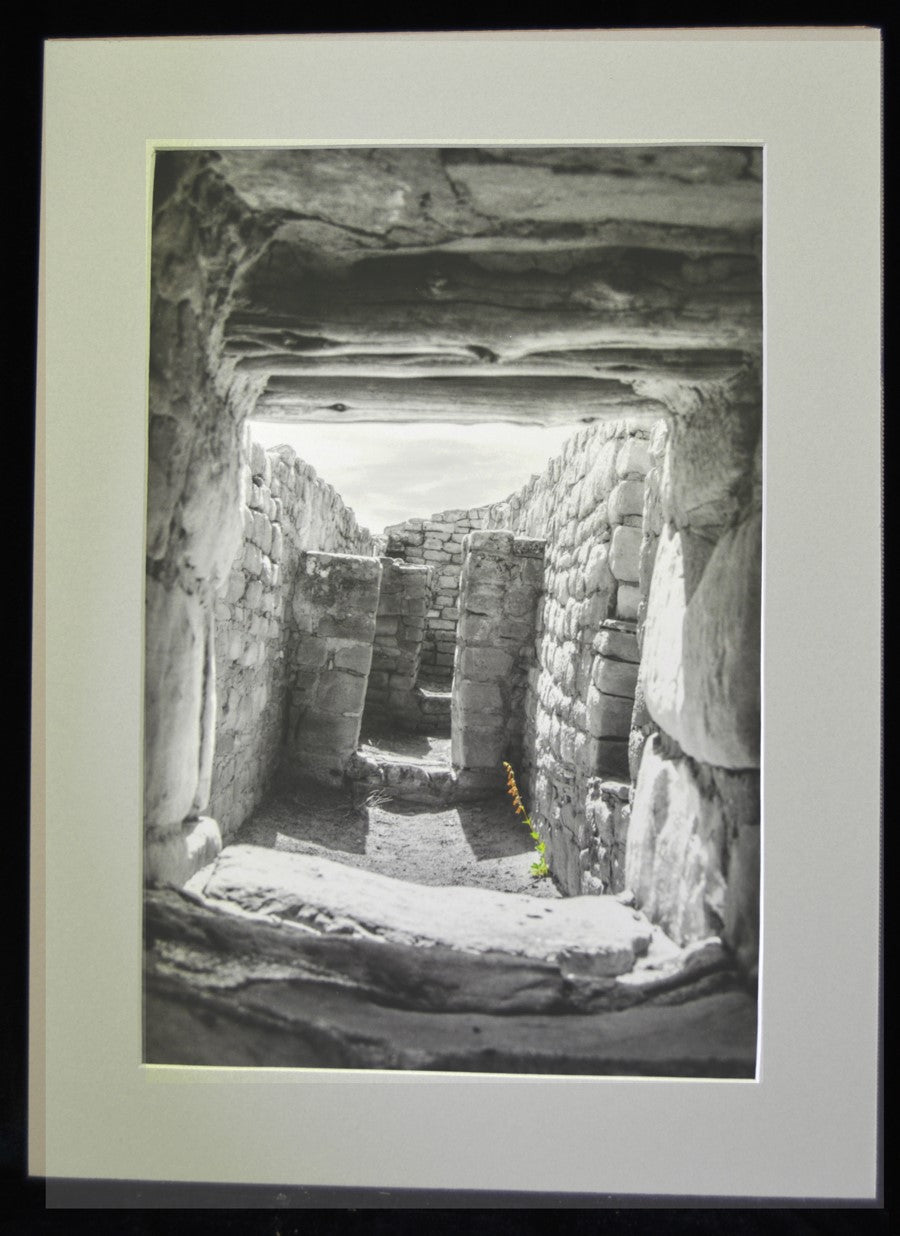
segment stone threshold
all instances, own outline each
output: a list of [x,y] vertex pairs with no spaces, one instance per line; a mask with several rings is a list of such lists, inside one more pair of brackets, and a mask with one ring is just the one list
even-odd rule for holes
[[418,886],[318,858],[233,845],[183,890],[147,890],[146,903],[147,1060],[158,1063],[275,1065],[673,1076],[753,1076],[756,1035],[756,998],[742,987],[717,939],[681,950],[620,898],[589,896],[556,901],[473,888]]

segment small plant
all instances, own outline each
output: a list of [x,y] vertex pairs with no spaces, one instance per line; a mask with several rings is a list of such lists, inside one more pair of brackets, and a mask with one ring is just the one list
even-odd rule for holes
[[530,834],[535,843],[535,847],[538,857],[531,867],[532,874],[537,877],[548,877],[550,873],[545,857],[545,844],[541,839],[525,809],[516,783],[514,771],[511,765],[504,761],[503,766],[507,774],[507,791],[512,800],[516,814],[521,815],[525,824],[529,829]]

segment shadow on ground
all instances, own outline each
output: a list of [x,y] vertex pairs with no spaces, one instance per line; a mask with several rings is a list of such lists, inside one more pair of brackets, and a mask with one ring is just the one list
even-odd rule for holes
[[481,801],[449,807],[425,806],[393,799],[387,789],[374,790],[333,788],[299,780],[278,786],[231,841],[267,848],[319,856],[413,882],[436,886],[465,885],[553,898],[561,896],[551,879],[535,877],[530,870],[535,856],[528,830],[515,815],[506,796],[500,792]]
[[324,849],[341,853],[362,855],[366,853],[366,844],[369,827],[369,811],[364,804],[356,804],[347,789],[335,789],[310,782],[298,781],[275,790],[241,829],[236,839],[243,843],[278,849],[302,849],[305,843]]
[[515,815],[507,799],[499,797],[472,804],[460,804],[456,809],[463,832],[474,855],[479,861],[525,854],[533,850],[534,844],[528,829]]

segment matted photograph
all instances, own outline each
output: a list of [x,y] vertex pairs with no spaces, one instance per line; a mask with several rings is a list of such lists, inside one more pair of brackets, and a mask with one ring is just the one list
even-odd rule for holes
[[761,758],[763,148],[746,144],[184,145],[173,141],[152,150],[144,696],[144,1058],[145,1064],[656,1078],[755,1079],[759,1041]]
[[51,40],[45,45],[38,331],[29,1024],[29,1171],[48,1180],[47,1206],[82,1206],[93,1186],[129,1205],[179,1207],[194,1189],[213,1207],[383,1206],[400,1196],[428,1204],[577,1207],[878,1202],[883,1178],[880,1156],[880,804],[881,50],[878,30],[807,27]]

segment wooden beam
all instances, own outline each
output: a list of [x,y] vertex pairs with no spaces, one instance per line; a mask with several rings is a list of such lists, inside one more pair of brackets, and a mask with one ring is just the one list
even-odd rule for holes
[[229,349],[239,353],[244,340],[270,346],[279,353],[316,351],[315,340],[352,347],[356,351],[405,351],[459,353],[468,349],[489,359],[515,360],[537,352],[609,347],[639,349],[692,348],[756,351],[760,346],[761,322],[755,308],[739,304],[719,310],[706,308],[686,313],[669,309],[618,312],[589,309],[524,310],[505,306],[450,304],[394,305],[367,306],[347,302],[317,315],[308,308],[292,312],[246,312],[233,314],[226,329]]
[[354,351],[348,346],[338,353],[295,355],[290,353],[258,352],[238,360],[235,369],[275,377],[304,376],[325,379],[360,378],[386,380],[479,377],[498,386],[509,378],[606,379],[622,382],[633,378],[668,375],[704,380],[736,371],[745,359],[745,352],[727,349],[576,349],[527,354],[517,361],[487,361],[470,351],[412,351],[405,353]]
[[661,404],[635,395],[629,384],[599,379],[510,376],[501,378],[474,377],[395,379],[282,375],[273,377],[256,403],[254,415],[261,420],[409,421],[438,420],[472,424],[487,420],[550,424],[634,415],[656,420],[666,412]]

